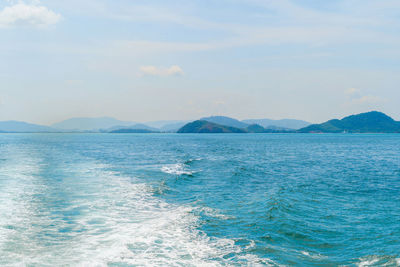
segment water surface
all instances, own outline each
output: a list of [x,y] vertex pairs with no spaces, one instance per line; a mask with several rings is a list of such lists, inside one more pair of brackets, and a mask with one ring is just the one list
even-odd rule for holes
[[194,266],[279,265],[320,266],[353,265],[400,266],[400,135],[304,134],[255,134],[182,135],[172,134],[0,134],[0,265],[5,266],[80,266]]

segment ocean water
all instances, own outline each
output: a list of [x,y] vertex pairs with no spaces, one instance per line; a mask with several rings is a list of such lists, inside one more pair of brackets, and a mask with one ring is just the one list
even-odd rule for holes
[[283,266],[400,266],[400,135],[312,134],[223,134],[212,135],[141,134],[0,134],[0,266]]

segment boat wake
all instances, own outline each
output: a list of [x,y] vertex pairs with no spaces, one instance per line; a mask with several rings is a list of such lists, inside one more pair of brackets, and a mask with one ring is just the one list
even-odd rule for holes
[[[33,265],[47,264],[51,266],[60,265],[91,266],[125,265],[146,266],[216,266],[265,264],[269,261],[245,253],[232,239],[214,238],[208,236],[199,230],[199,215],[194,212],[195,207],[172,204],[154,196],[152,188],[145,183],[109,170],[109,166],[82,158],[69,162],[61,160],[62,155],[52,155],[53,162],[39,154],[33,158],[26,154],[14,154],[13,160],[4,165],[0,174],[3,187],[0,204],[0,212],[7,215],[0,219],[1,238],[0,243],[0,265],[14,265],[18,264]],[[187,173],[179,164],[164,170],[176,174]],[[223,217],[223,214],[215,213],[215,216]],[[204,209],[211,214],[212,210]],[[3,181],[13,181],[8,184]],[[8,195],[2,194],[8,190]]]

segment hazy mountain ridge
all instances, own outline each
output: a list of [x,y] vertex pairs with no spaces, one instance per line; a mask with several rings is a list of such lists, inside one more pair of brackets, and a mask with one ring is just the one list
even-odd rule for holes
[[237,120],[237,119],[225,116],[209,116],[211,117],[206,117],[199,119],[211,122],[232,127],[241,128],[245,128],[253,124],[257,124],[265,128],[276,129],[298,129],[303,128],[310,125],[311,123],[302,120],[290,119],[282,119],[278,120],[268,119],[255,119]]
[[248,124],[258,124],[264,127],[265,128],[269,128],[276,127],[290,129],[295,129],[295,130],[309,126],[312,124],[308,122],[303,120],[289,119],[282,119],[278,120],[268,119],[247,119],[241,121]]
[[127,130],[144,130],[152,132],[159,132],[159,129],[151,127],[145,124],[139,123],[136,124],[127,126],[119,126],[121,125],[110,127],[112,128],[104,129],[103,128],[102,132],[113,132]]
[[184,122],[179,122],[167,124],[161,127],[160,130],[162,132],[176,132],[182,127],[190,121],[182,121]]
[[[143,133],[152,132],[189,132],[217,132],[280,133],[296,132],[301,133],[339,133],[343,132],[356,133],[400,133],[400,122],[393,119],[384,113],[376,111],[373,111],[349,116],[339,119],[333,119],[320,124],[314,124],[295,130],[280,126],[264,126],[256,123],[248,124],[242,121],[232,118],[224,116],[214,116],[187,123],[184,121],[159,121],[152,123],[163,126],[160,128],[152,127],[147,124],[121,121],[110,117],[96,118],[74,118],[53,124],[53,126],[58,126],[58,128],[34,124],[18,121],[6,121],[0,122],[0,132],[14,132],[18,133],[29,132],[126,132],[139,132]],[[301,124],[307,123],[306,121],[285,119],[279,121]],[[275,120],[262,119],[260,120],[244,120],[247,122],[252,122],[259,121],[268,124]],[[113,125],[110,127],[99,127],[105,125]],[[184,127],[191,124],[191,127]],[[75,128],[80,126],[80,129]],[[209,124],[203,123],[208,122]]]
[[245,128],[249,126],[250,124],[245,123],[233,118],[225,116],[212,116],[210,117],[206,117],[199,119],[202,121],[206,121],[225,126],[239,128]]
[[81,117],[72,118],[56,123],[52,124],[51,127],[59,129],[67,130],[90,131],[104,129],[106,129],[117,126],[122,126],[120,127],[128,126],[136,124],[135,122],[123,121],[110,117],[99,117],[95,118]]
[[[124,129],[148,130],[154,132],[169,132],[171,133],[176,132],[185,125],[192,121],[178,120],[171,120],[151,121],[143,123],[138,123],[126,121],[123,121],[110,117],[89,118],[85,117],[79,118],[71,118],[52,125],[55,128],[64,130],[75,131],[111,132],[119,130],[124,131]],[[291,124],[286,121],[296,122],[299,120],[292,120],[286,119],[277,121],[283,121],[284,123],[273,125],[269,122],[276,122],[273,120],[266,119],[256,120],[245,120],[252,123],[248,123],[226,116],[212,116],[199,119],[201,120],[207,121],[225,126],[243,129],[253,124],[259,124],[267,129],[277,131],[293,129],[287,126]],[[300,121],[300,124],[304,125],[305,121]],[[264,125],[257,123],[260,120]]]
[[51,127],[24,122],[18,121],[1,121],[0,124],[0,132],[17,132],[15,133],[22,132],[55,132],[60,131]]
[[135,129],[141,129],[153,131],[170,132],[175,132],[189,121],[178,120],[174,120],[152,121],[143,123],[139,123],[131,121],[123,121],[110,117],[97,117],[93,118],[85,117],[79,117],[68,119],[57,123],[51,124],[53,128],[72,131],[89,131],[98,132],[96,131],[105,132],[113,131],[115,130],[128,128]]
[[[154,128],[161,129],[170,129],[174,127],[174,125],[183,125],[191,121],[187,120],[160,120],[158,121],[152,121],[144,122],[143,124],[147,125]],[[181,127],[176,127],[179,128]]]

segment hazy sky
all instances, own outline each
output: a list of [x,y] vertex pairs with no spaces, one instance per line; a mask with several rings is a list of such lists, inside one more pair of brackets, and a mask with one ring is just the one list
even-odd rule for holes
[[168,119],[194,119],[210,115],[226,115],[238,118],[294,118],[317,122],[354,113],[372,110],[382,110],[400,121],[400,0],[291,0],[98,0],[68,0],[14,1],[0,0],[0,120],[18,120],[46,124],[77,116],[111,116],[122,120],[141,121]]

